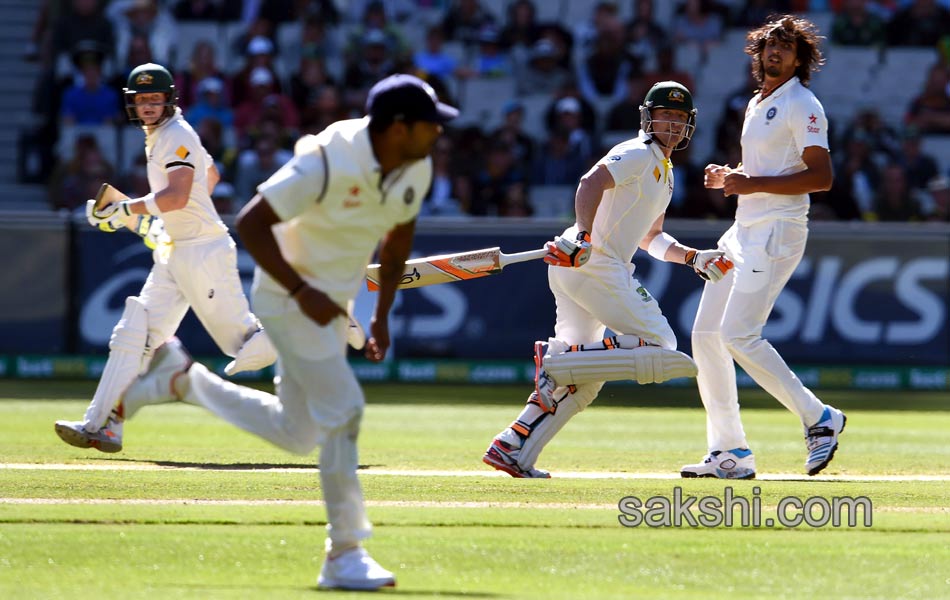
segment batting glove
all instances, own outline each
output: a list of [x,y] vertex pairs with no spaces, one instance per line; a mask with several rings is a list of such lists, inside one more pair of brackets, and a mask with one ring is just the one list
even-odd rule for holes
[[589,233],[581,230],[574,241],[558,236],[552,241],[546,242],[545,247],[548,253],[544,258],[545,262],[551,265],[566,267],[579,267],[585,264],[589,260],[592,250]]
[[121,218],[131,214],[125,202],[113,203],[97,210],[95,205],[96,201],[93,199],[89,199],[86,205],[86,214],[87,220],[92,226],[96,227],[105,232],[114,232],[122,228]]
[[725,257],[723,252],[716,250],[704,250],[700,251],[692,250],[687,251],[685,264],[691,267],[701,278],[714,283],[720,281],[734,265],[729,259]]

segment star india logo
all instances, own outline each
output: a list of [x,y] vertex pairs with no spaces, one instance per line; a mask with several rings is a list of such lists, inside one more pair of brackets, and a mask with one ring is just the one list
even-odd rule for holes
[[136,78],[135,83],[138,85],[148,85],[152,84],[153,80],[153,76],[146,72],[144,72],[139,74]]

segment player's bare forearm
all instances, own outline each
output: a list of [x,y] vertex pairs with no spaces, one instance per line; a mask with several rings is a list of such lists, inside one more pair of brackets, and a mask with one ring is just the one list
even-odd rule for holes
[[601,165],[596,165],[581,178],[575,194],[575,211],[578,230],[590,232],[604,191],[615,186],[613,178],[605,166]]
[[290,292],[297,290],[304,280],[284,258],[281,253],[272,229],[280,220],[266,200],[258,194],[237,215],[235,223],[236,230],[246,249],[260,267]]
[[754,176],[738,171],[733,171],[723,177],[723,191],[725,195],[740,194],[744,195],[759,192],[786,195],[797,195],[829,190],[833,182],[833,168],[830,156],[826,149],[816,146],[805,148],[802,159],[807,168],[799,172],[776,176]]
[[415,220],[394,227],[384,238],[379,249],[379,287],[374,319],[386,319],[394,301],[397,288],[405,269],[405,264],[409,257],[411,251],[415,225]]

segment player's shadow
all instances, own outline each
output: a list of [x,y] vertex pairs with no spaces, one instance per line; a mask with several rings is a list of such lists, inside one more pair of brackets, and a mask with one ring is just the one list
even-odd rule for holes
[[[400,588],[397,584],[396,589],[386,588],[382,591],[383,597],[393,595],[397,596],[402,595],[410,595],[414,597],[422,597],[427,596],[447,598],[499,598],[504,596],[500,594],[485,592],[477,592],[441,590],[417,590]],[[381,597],[377,591],[368,591],[364,592],[356,591],[346,591],[348,596],[354,596],[364,594],[374,594],[374,597]],[[325,590],[314,587],[311,589],[319,593],[338,592],[341,590]]]
[[[258,470],[262,471],[271,470],[308,470],[319,468],[319,463],[300,464],[296,463],[218,463],[183,461],[136,459],[127,458],[109,458],[110,462],[147,463],[161,467],[172,468],[227,471],[232,470]],[[385,465],[370,465],[362,464],[358,466],[358,470],[383,467]]]

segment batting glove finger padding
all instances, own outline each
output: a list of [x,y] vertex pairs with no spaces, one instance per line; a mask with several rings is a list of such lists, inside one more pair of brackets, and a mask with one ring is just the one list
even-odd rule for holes
[[94,199],[89,199],[86,205],[86,214],[87,220],[92,226],[96,227],[105,232],[113,232],[123,227],[120,219],[124,216],[129,216],[130,212],[126,203],[122,202],[110,204],[100,209],[96,208]]
[[729,259],[725,257],[724,253],[718,250],[704,250],[700,251],[690,250],[687,254],[685,263],[692,268],[703,279],[714,283],[720,281],[734,265]]
[[545,248],[548,252],[544,259],[546,263],[556,266],[569,267],[579,267],[585,264],[589,260],[592,249],[589,232],[582,231],[577,234],[576,240],[572,240],[558,236],[553,241],[545,243]]

